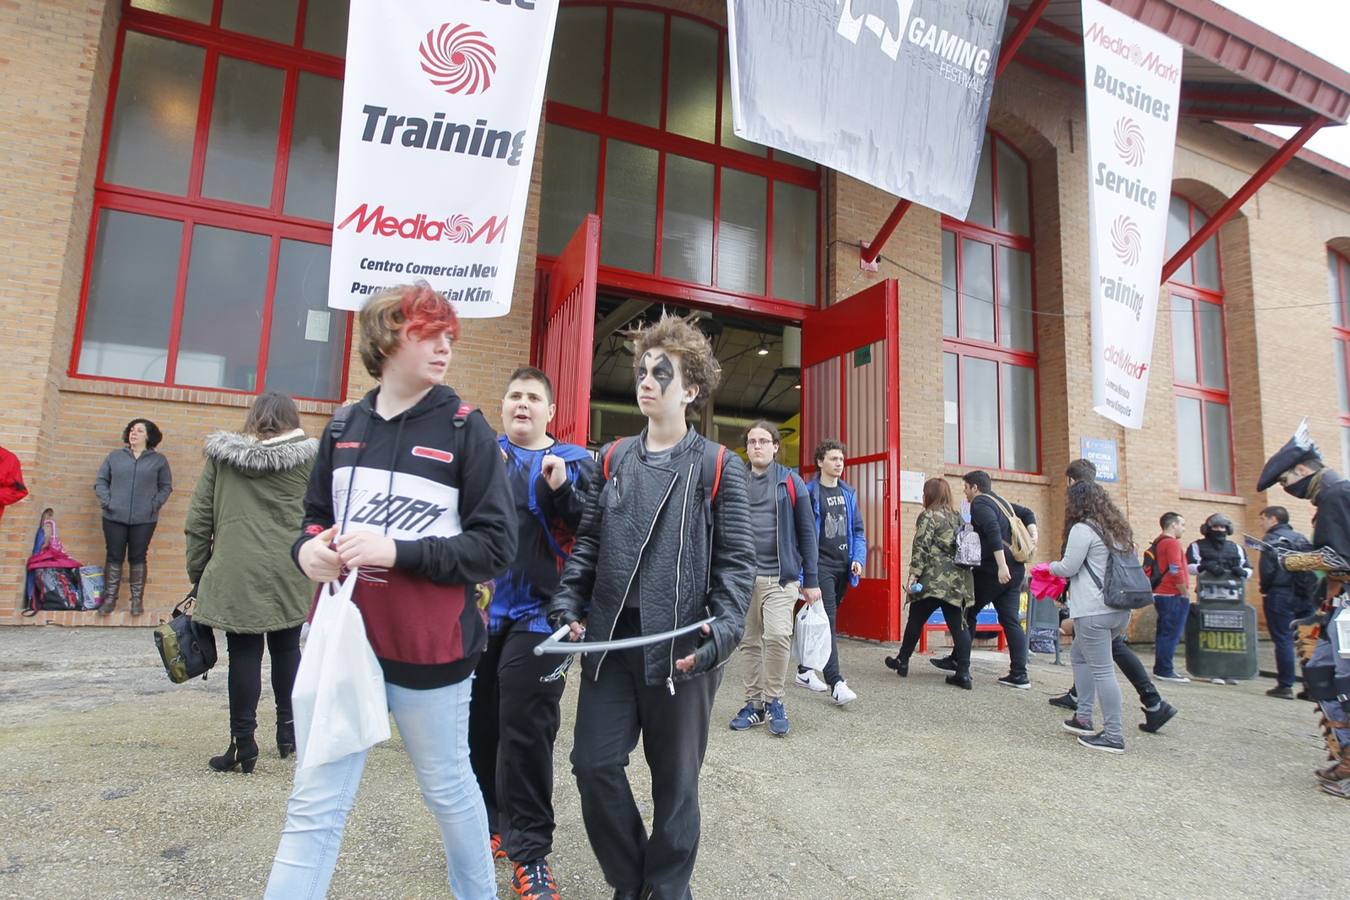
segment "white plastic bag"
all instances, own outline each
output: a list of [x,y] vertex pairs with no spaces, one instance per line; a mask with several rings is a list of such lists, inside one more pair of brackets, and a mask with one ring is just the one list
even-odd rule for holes
[[794,651],[801,665],[809,669],[821,670],[827,664],[831,652],[830,625],[822,600],[804,606],[797,612],[794,636]]
[[1345,607],[1338,612],[1333,621],[1333,627],[1335,631],[1335,642],[1338,654],[1342,658],[1350,658],[1350,607]]
[[298,765],[303,768],[331,762],[389,739],[391,734],[384,679],[380,665],[367,639],[361,614],[351,599],[358,573],[353,570],[334,592],[334,584],[323,586],[298,670],[292,696]]

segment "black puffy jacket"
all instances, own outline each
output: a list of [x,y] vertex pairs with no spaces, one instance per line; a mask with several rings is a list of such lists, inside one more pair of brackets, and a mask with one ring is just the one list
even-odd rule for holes
[[[1283,568],[1275,552],[1267,551],[1260,554],[1259,567],[1260,589],[1264,595],[1274,591],[1291,591],[1295,589],[1294,575]],[[1286,523],[1278,524],[1264,535],[1264,542],[1274,547],[1285,547],[1291,549],[1305,549],[1310,546],[1306,537]]]
[[[660,465],[648,462],[644,434],[632,439],[636,450],[618,456],[607,480],[595,479],[587,493],[586,504],[573,549],[549,609],[552,620],[564,616],[587,621],[586,640],[609,640],[630,592],[637,592],[642,634],[657,634],[715,615],[710,637],[701,637],[697,632],[644,648],[646,684],[669,686],[726,662],[742,638],[745,614],[755,577],[755,552],[750,527],[746,465],[736,456],[727,454],[711,512],[713,520],[711,549],[705,513],[703,476],[704,438],[691,430]],[[596,679],[606,654],[583,654],[583,674]],[[677,671],[674,661],[697,650],[696,670],[688,674]]]

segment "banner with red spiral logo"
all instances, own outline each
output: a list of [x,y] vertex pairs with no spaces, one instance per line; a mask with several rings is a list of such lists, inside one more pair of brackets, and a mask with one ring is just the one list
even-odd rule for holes
[[439,0],[351,0],[329,284],[329,306],[354,311],[384,288],[423,279],[450,299],[461,317],[496,317],[510,311],[542,102],[559,0],[508,0],[450,3]]
[[1090,181],[1089,212],[1093,405],[1096,412],[1129,428],[1142,426],[1150,370],[1164,256],[1177,119],[1182,52],[1181,45],[1097,0],[1082,0],[1087,106],[1087,140]]

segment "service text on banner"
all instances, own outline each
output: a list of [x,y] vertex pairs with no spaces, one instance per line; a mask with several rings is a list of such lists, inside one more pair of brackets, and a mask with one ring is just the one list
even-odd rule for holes
[[1164,251],[1177,122],[1183,48],[1178,43],[1096,0],[1082,0],[1089,170],[1089,217],[1093,402],[1095,412],[1129,428],[1142,426],[1151,361]]
[[1007,9],[1007,0],[894,0],[728,0],[734,132],[738,137],[806,158],[959,219],[966,217],[972,196]]
[[329,306],[353,311],[383,288],[422,279],[446,295],[464,317],[506,316],[510,309],[541,108],[559,0],[447,3],[442,0],[351,0],[330,273]]

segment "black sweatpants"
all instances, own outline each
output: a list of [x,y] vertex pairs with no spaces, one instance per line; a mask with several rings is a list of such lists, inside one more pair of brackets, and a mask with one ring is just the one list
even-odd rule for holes
[[104,518],[102,522],[105,539],[106,559],[111,566],[119,566],[129,557],[130,565],[145,564],[149,543],[156,528],[157,522],[129,525]]
[[236,737],[252,736],[256,729],[257,708],[261,692],[261,662],[265,642],[271,659],[271,678],[279,723],[293,721],[291,697],[300,659],[299,639],[302,626],[298,626],[266,633],[243,634],[226,632],[229,661],[228,684],[231,736]]
[[524,864],[550,855],[555,825],[552,799],[554,776],[553,752],[560,722],[560,702],[566,682],[562,677],[546,682],[540,680],[554,672],[564,657],[553,655],[535,656],[532,650],[549,635],[529,632],[522,627],[491,635],[476,670],[469,713],[470,760],[486,804],[490,830],[502,834],[503,849],[511,860]]
[[[829,658],[822,672],[826,683],[830,688],[843,679],[840,668],[837,644],[837,612],[850,585],[850,570],[836,570],[822,567],[819,572],[819,585],[825,610],[830,627],[831,650]],[[796,668],[799,674],[804,674],[809,670],[800,665]]]
[[995,576],[981,577],[980,573],[976,574],[974,586],[976,602],[966,610],[966,620],[973,637],[976,629],[976,618],[984,607],[992,603],[997,613],[999,625],[1003,627],[1010,659],[1009,675],[1015,678],[1027,675],[1028,649],[1027,638],[1019,618],[1021,588],[1024,574],[1020,567],[1012,571],[1013,576],[1007,584],[1000,584]]
[[972,635],[963,618],[960,608],[936,598],[921,598],[910,602],[909,615],[902,638],[902,642],[897,655],[899,659],[908,661],[917,645],[925,625],[935,610],[940,608],[953,642],[952,658],[956,665],[956,674],[969,675]]
[[[689,887],[701,835],[698,780],[707,745],[710,715],[723,670],[717,669],[676,684],[673,696],[664,684],[646,685],[641,648],[608,653],[600,667],[598,680],[581,677],[571,763],[577,781],[588,839],[607,882],[617,889],[637,891],[646,885],[656,900],[682,900],[692,897]],[[625,771],[640,734],[652,777],[653,830],[649,838]],[[636,610],[621,617],[620,630]]]

